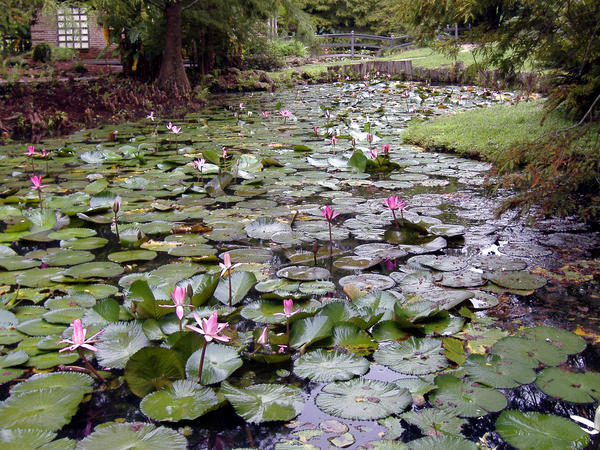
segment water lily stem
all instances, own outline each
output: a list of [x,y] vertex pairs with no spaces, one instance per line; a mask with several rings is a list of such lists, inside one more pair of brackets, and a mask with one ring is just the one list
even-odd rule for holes
[[201,356],[199,365],[198,376],[199,383],[201,383],[201,378],[203,367],[205,357],[205,353],[207,345],[207,341],[205,339],[204,341]]
[[396,216],[394,210],[391,210],[393,215],[394,221],[397,229],[399,230],[400,228],[400,226]]
[[289,321],[289,317],[286,317],[286,332],[287,342],[286,342],[288,350],[290,347],[290,330]]
[[38,188],[37,190],[38,194],[39,204],[40,210],[43,210],[43,205],[42,201],[41,188]]
[[88,369],[103,383],[107,382],[106,381],[93,367],[88,361],[85,356],[83,351],[82,348],[77,348],[78,352],[82,360]]
[[232,276],[231,271],[228,275],[228,279],[229,297],[229,308],[232,308],[232,295],[231,276]]
[[329,236],[330,243],[329,247],[330,259],[332,256],[332,229],[331,222],[328,222]]
[[117,220],[117,215],[115,212],[114,219],[115,231],[117,238],[118,241],[120,241],[120,237],[119,232]]

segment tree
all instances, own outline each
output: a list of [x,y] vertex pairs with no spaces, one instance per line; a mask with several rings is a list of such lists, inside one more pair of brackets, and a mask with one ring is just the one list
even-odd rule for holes
[[0,53],[14,53],[25,49],[25,43],[29,41],[30,37],[30,25],[37,9],[42,6],[42,0],[4,0],[0,9]]
[[[496,67],[509,76],[528,65],[545,72],[551,79],[550,93],[546,102],[547,112],[555,111],[568,114],[577,122],[572,126],[544,136],[532,143],[515,146],[506,161],[496,167],[497,173],[504,174],[504,184],[519,191],[505,206],[527,208],[535,204],[542,207],[542,212],[563,215],[575,213],[586,219],[597,219],[600,215],[600,140],[598,136],[600,128],[600,2],[596,0],[400,0],[399,17],[419,40],[441,48],[451,53],[459,49],[461,41],[439,39],[440,26],[457,23],[472,26],[471,30],[464,35],[463,40],[475,43],[474,53],[482,66]],[[512,171],[517,167],[523,169],[516,172]]]
[[514,74],[528,64],[533,65],[536,69],[547,71],[553,78],[553,87],[548,104],[549,110],[560,106],[577,118],[594,116],[594,112],[599,110],[600,82],[600,3],[596,0],[475,0],[453,1],[429,0],[400,0],[399,17],[419,40],[444,48],[450,52],[457,51],[460,41],[437,41],[440,27],[456,23],[473,26],[462,39],[477,44],[474,52],[483,65],[496,67],[506,74]]

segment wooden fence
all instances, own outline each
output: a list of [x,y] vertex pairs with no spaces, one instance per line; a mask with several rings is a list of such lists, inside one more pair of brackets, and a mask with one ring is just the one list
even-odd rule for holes
[[316,35],[317,38],[329,40],[331,42],[322,42],[319,46],[323,49],[335,48],[338,49],[350,49],[350,57],[354,57],[357,51],[367,50],[379,56],[382,51],[400,48],[404,48],[410,45],[409,36],[405,35],[394,37],[382,36],[366,34],[358,34],[353,31],[349,33],[325,34]]

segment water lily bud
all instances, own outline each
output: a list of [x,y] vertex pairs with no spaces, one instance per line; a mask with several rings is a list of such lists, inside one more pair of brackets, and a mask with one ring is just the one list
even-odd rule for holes
[[194,294],[193,290],[192,285],[188,283],[186,287],[186,294],[188,298],[192,299],[192,298]]
[[112,209],[115,214],[117,214],[119,211],[121,206],[121,202],[119,198],[116,198],[113,203]]

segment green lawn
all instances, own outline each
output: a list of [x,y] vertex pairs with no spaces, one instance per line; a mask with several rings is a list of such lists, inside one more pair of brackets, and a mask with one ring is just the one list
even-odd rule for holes
[[540,123],[544,113],[541,101],[520,102],[516,105],[502,105],[485,108],[480,108],[447,116],[439,117],[427,122],[412,123],[403,135],[406,142],[422,146],[432,150],[452,151],[462,155],[476,156],[482,159],[493,162],[501,161],[511,145],[521,142],[529,142],[550,131],[565,128],[573,124],[556,112],[550,114],[542,126]]

